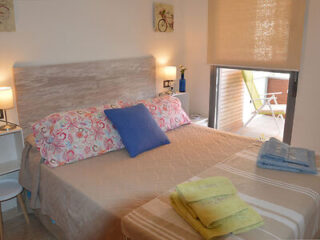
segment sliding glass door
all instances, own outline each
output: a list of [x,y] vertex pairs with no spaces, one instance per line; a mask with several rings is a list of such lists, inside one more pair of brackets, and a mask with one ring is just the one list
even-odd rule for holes
[[291,143],[291,137],[293,122],[298,79],[298,72],[292,71],[285,71],[269,69],[263,69],[221,66],[217,65],[211,65],[211,72],[210,101],[209,118],[209,126],[220,130],[227,131],[246,136],[254,137],[258,137],[262,140],[271,137],[275,137],[287,143]]

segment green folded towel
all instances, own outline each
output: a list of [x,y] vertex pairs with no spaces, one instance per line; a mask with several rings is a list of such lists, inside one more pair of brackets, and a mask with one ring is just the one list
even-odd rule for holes
[[257,214],[251,207],[245,208],[247,209],[241,211],[236,214],[216,222],[214,228],[207,228],[198,220],[192,217],[188,210],[186,209],[181,201],[177,192],[173,192],[170,197],[171,201],[173,207],[180,216],[184,219],[197,231],[207,240],[210,240],[216,237],[225,235],[230,233],[234,233],[236,234],[242,232],[248,231],[257,227],[263,225],[263,221],[259,214]]
[[193,218],[197,219],[198,217],[196,213],[190,205],[191,204],[187,203],[181,194],[177,193],[178,194],[181,201],[185,208],[186,208]]
[[171,202],[175,210],[196,230],[206,239],[211,239],[215,237],[222,236],[231,233],[235,234],[248,231],[257,227],[263,225],[263,221],[259,214],[246,203],[238,197],[237,192],[230,180],[224,177],[209,177],[209,178],[198,180],[199,181],[188,182],[177,185],[176,192],[171,194]]
[[203,179],[196,181],[183,183],[178,185],[176,189],[179,195],[180,199],[184,206],[194,218],[199,218],[205,226],[210,228],[213,222],[219,220],[246,208],[247,206],[243,201],[235,196],[236,190],[230,180],[224,177],[208,177],[210,178]]
[[238,196],[233,194],[234,195],[224,195],[210,198],[189,204],[190,208],[193,210],[204,226],[208,228],[212,228],[216,226],[217,221],[224,219],[248,208],[249,206],[242,200]]
[[184,201],[188,203],[197,201],[208,198],[217,196],[235,194],[236,190],[230,180],[224,177],[209,177],[209,178],[198,180],[199,181],[188,182],[177,185],[176,189],[180,197],[184,199]]

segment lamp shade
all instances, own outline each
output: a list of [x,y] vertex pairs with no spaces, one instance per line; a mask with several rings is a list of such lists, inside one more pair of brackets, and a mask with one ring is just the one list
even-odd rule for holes
[[0,109],[10,109],[14,107],[13,96],[12,88],[10,87],[0,87]]
[[176,80],[176,71],[177,71],[175,66],[166,66],[164,70],[165,74],[166,80]]

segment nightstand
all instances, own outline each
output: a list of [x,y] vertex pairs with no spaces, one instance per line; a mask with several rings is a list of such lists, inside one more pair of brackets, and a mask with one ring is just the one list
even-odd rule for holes
[[203,126],[208,127],[208,118],[200,115],[194,114],[196,115],[191,115],[190,119],[192,123]]
[[22,153],[24,146],[23,132],[21,128],[19,127],[18,127],[14,129],[7,131],[0,131],[0,176],[3,175],[19,170],[21,161]]

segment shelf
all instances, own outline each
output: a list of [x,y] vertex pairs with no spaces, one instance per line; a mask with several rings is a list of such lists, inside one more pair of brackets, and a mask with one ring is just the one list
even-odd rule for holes
[[172,96],[183,95],[190,95],[186,92],[175,92],[175,94],[174,92]]
[[15,129],[7,131],[0,131],[0,175],[4,175],[12,172],[17,171],[20,169],[20,165],[22,154],[22,153],[24,146],[24,142],[22,130],[20,127],[15,128]]
[[16,160],[12,160],[5,162],[1,162],[0,165],[0,175],[2,175],[10,173],[16,171],[20,169],[20,161]]
[[4,131],[0,130],[0,136],[11,134],[19,132],[21,132],[22,129],[20,127],[16,127],[16,128],[12,130]]

